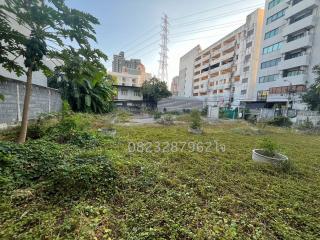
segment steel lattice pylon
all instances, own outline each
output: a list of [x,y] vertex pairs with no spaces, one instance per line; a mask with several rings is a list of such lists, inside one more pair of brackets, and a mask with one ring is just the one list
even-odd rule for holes
[[169,52],[168,45],[168,32],[169,34],[168,27],[169,23],[168,21],[168,17],[165,13],[164,16],[162,18],[162,24],[161,28],[162,28],[160,36],[161,36],[160,53],[159,67],[158,76],[161,81],[169,82],[168,81],[168,50]]

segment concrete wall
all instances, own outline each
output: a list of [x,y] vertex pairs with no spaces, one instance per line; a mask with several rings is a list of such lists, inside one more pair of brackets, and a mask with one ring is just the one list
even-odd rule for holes
[[[7,80],[0,82],[0,93],[5,96],[5,100],[0,102],[0,124],[13,124],[21,121],[22,117],[23,106],[25,93],[25,83],[17,80]],[[37,85],[33,85],[32,92],[32,96],[30,106],[29,119],[36,119],[41,113],[60,112],[62,105],[62,101],[60,95],[56,90]]]

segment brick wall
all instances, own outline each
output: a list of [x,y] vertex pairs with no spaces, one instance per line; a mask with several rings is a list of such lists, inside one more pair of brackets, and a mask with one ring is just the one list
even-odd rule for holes
[[[0,81],[0,93],[5,96],[5,100],[0,102],[0,124],[13,124],[21,121],[22,116],[23,106],[25,91],[25,83],[20,81],[12,80],[7,80],[5,81]],[[60,95],[56,90],[40,86],[33,85],[32,91],[32,95],[30,104],[29,119],[35,119],[42,113],[57,112],[61,110],[62,102]]]

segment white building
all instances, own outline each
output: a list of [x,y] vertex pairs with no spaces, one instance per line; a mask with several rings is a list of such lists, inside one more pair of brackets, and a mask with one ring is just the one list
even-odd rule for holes
[[172,96],[178,96],[179,92],[178,92],[179,76],[177,76],[172,79],[171,86],[170,90],[172,94]]
[[255,100],[255,88],[256,78],[258,70],[259,56],[261,44],[261,37],[264,14],[264,9],[258,9],[246,17],[246,23],[240,27],[198,54],[194,61],[193,96],[198,96],[207,97],[211,105],[224,106],[228,106],[232,105],[237,106],[243,101]]
[[183,56],[180,58],[179,69],[179,79],[175,81],[177,81],[177,96],[185,97],[189,97],[193,96],[193,83],[194,63],[194,59],[197,57],[201,50],[200,46],[198,45]]
[[123,68],[123,72],[110,72],[109,74],[117,78],[117,83],[113,85],[117,88],[117,96],[115,97],[114,101],[118,107],[133,108],[138,108],[142,106],[143,97],[141,91],[141,87],[144,82],[150,79],[150,75],[145,72],[144,66],[141,63],[138,67],[138,71],[130,69]]
[[265,101],[270,107],[276,104],[287,106],[293,105],[294,108],[301,109],[305,108],[305,104],[302,103],[300,95],[313,83],[315,77],[312,72],[312,68],[316,65],[320,64],[320,25],[319,10],[320,0],[266,0],[266,11],[264,23],[264,30],[260,61],[260,68],[257,83],[256,92],[258,101]]

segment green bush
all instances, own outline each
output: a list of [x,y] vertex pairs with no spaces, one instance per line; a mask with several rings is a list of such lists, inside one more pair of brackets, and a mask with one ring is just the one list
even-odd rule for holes
[[206,106],[202,109],[201,114],[202,116],[206,117],[208,114],[208,106]]
[[192,110],[191,115],[191,123],[190,128],[193,129],[200,129],[201,127],[201,119],[200,112],[197,110]]
[[279,116],[277,117],[276,117],[272,120],[268,122],[270,125],[282,127],[291,127],[293,123],[291,121],[288,117],[283,116]]
[[274,157],[278,148],[277,144],[269,138],[264,138],[260,143],[259,147],[263,150],[265,155],[269,157]]
[[160,111],[159,113],[158,111],[154,113],[154,118],[155,120],[160,119],[162,115]]
[[79,151],[75,148],[50,142],[43,140],[29,141],[23,145],[17,145],[13,143],[8,143],[0,142],[0,179],[1,187],[5,187],[14,186],[15,189],[33,187],[39,184],[44,184],[42,190],[45,195],[72,195],[72,197],[78,197],[83,194],[90,192],[102,194],[112,192],[114,188],[115,179],[117,175],[110,161],[104,157],[88,155],[79,155]]

